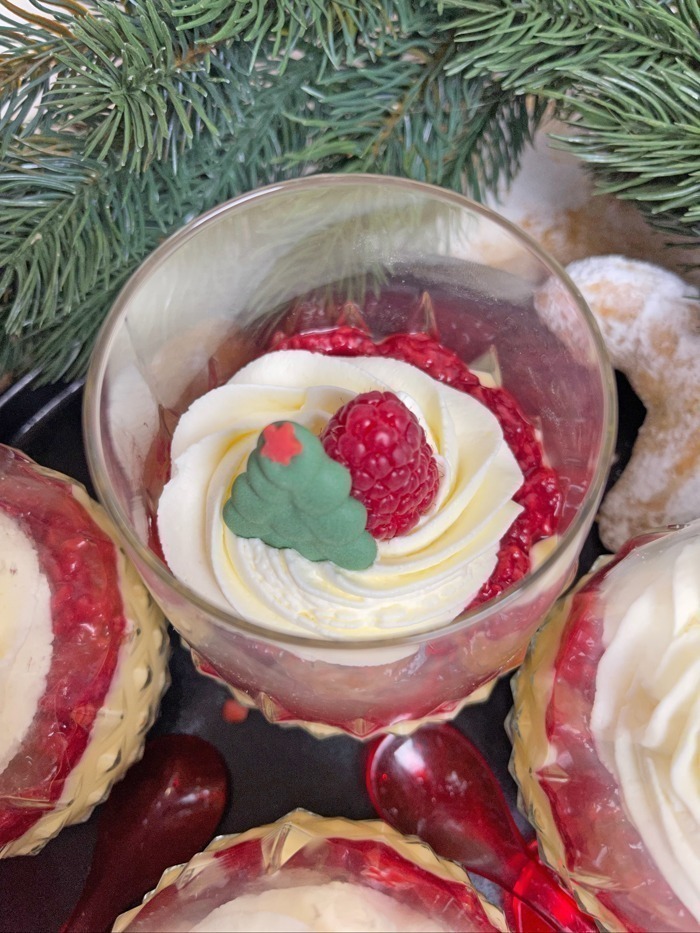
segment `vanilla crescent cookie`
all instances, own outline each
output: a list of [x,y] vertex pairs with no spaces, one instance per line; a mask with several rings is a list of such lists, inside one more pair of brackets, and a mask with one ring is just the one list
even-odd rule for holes
[[607,548],[615,551],[629,538],[648,530],[700,517],[700,292],[676,275],[653,264],[614,256],[599,256],[571,263],[566,269],[596,317],[614,367],[624,373],[646,408],[646,417],[636,440],[630,461],[603,503],[598,516],[601,539]]

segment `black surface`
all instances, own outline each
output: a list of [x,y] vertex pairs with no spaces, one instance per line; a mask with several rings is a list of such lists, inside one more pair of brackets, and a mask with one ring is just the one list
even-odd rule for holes
[[[153,733],[195,733],[214,743],[225,757],[231,774],[231,800],[218,832],[238,832],[276,819],[298,806],[324,815],[366,818],[375,816],[363,785],[364,745],[347,737],[317,740],[300,729],[269,725],[258,712],[252,712],[244,723],[230,725],[222,719],[221,707],[228,694],[224,688],[195,672],[189,657],[173,635],[172,684],[165,697]],[[0,931],[57,931],[78,898],[91,860],[98,810],[87,823],[66,829],[37,856],[0,860]],[[81,429],[81,389],[78,384],[33,390],[30,380],[0,397],[0,441],[17,446],[41,464],[62,471],[84,483],[93,494],[83,452]],[[507,678],[498,684],[489,702],[465,709],[455,723],[480,748],[501,783],[511,808],[515,809],[516,790],[508,771],[510,746],[502,725],[512,702]],[[636,431],[645,412],[622,378],[619,387],[623,424],[613,476],[617,475],[628,458]],[[586,570],[601,550],[594,528],[581,556],[581,569]],[[518,823],[527,832],[523,819],[516,813]]]

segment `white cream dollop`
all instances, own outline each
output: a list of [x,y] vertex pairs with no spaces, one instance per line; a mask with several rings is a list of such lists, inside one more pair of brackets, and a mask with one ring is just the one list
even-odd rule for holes
[[49,585],[42,571],[32,541],[14,519],[0,508],[0,773],[2,773],[17,752],[31,724],[44,691],[51,662],[53,639]]
[[630,553],[605,579],[600,596],[604,607],[604,652],[598,668],[591,726],[600,758],[619,783],[625,808],[661,873],[684,906],[700,921],[700,538],[664,538],[663,548],[644,546]]
[[[166,560],[175,576],[218,606],[271,630],[336,639],[366,639],[426,630],[450,621],[462,611],[495,569],[500,540],[522,509],[512,498],[524,479],[495,416],[481,403],[404,362],[376,357],[335,358],[300,350],[271,352],[244,367],[225,385],[196,400],[179,421],[172,440],[172,477],[161,495],[158,511],[158,528]],[[291,419],[319,435],[330,417],[353,396],[370,390],[394,391],[419,419],[438,460],[442,476],[436,503],[409,534],[378,542],[377,561],[365,571],[347,571],[327,561],[311,562],[291,549],[278,550],[257,539],[240,538],[231,533],[223,522],[222,510],[236,476],[243,471],[261,430],[272,421]]]
[[366,887],[338,881],[323,884],[309,885],[268,890],[257,894],[243,895],[216,908],[206,917],[192,928],[191,933],[444,933],[445,928],[383,893]]

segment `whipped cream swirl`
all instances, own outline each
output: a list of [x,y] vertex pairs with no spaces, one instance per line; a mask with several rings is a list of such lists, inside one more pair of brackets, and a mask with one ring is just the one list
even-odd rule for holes
[[339,933],[350,930],[366,933],[445,933],[445,927],[434,923],[423,915],[377,890],[340,881],[266,890],[259,893],[243,895],[217,908],[193,927],[191,933],[274,933]]
[[[166,560],[175,576],[218,606],[271,630],[332,639],[369,639],[426,630],[451,621],[466,607],[495,568],[500,540],[522,509],[512,498],[524,480],[495,416],[481,403],[404,362],[376,357],[336,358],[301,350],[283,350],[265,355],[244,367],[226,384],[197,399],[179,421],[172,440],[172,476],[160,499],[157,524]],[[319,435],[332,415],[352,397],[371,390],[393,391],[420,421],[440,466],[441,480],[436,502],[410,533],[378,543],[378,557],[370,569],[347,571],[327,561],[311,562],[291,549],[278,550],[257,539],[237,538],[224,524],[221,512],[235,478],[242,471],[263,427],[276,420],[292,420]]]
[[598,667],[591,725],[599,756],[619,784],[627,812],[663,876],[684,906],[700,921],[700,538],[689,539],[683,533],[636,549],[612,570],[602,585],[601,598],[605,607],[604,632],[605,651]]
[[0,692],[0,774],[4,771],[20,747],[32,723],[45,688],[51,661],[53,640],[50,587],[41,569],[37,553],[30,538],[10,515],[0,509]]

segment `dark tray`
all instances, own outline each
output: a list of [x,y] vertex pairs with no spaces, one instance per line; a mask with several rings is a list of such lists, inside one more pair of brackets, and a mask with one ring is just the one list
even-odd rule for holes
[[[267,723],[259,713],[253,711],[245,722],[233,725],[225,722],[220,712],[228,693],[224,688],[195,672],[189,657],[173,635],[171,667],[172,685],[163,699],[161,713],[151,733],[197,733],[217,746],[227,761],[231,779],[231,799],[218,831],[226,834],[273,821],[299,806],[323,815],[361,819],[375,816],[363,783],[365,747],[353,739],[342,737],[317,740],[299,728],[285,728]],[[99,808],[88,822],[65,830],[36,856],[0,860],[0,931],[56,931],[71,912],[86,878],[94,843]],[[94,496],[84,457],[81,430],[82,384],[36,388],[32,377],[27,377],[0,396],[0,442],[18,447],[42,465],[59,470],[83,482]],[[486,703],[466,708],[454,722],[482,751],[501,784],[519,825],[528,834],[528,826],[515,810],[516,789],[508,771],[510,745],[502,725],[512,702],[509,681],[504,677]],[[623,379],[619,379],[621,429],[612,481],[626,462],[644,410]],[[594,527],[581,556],[581,571],[585,572],[602,549]]]

